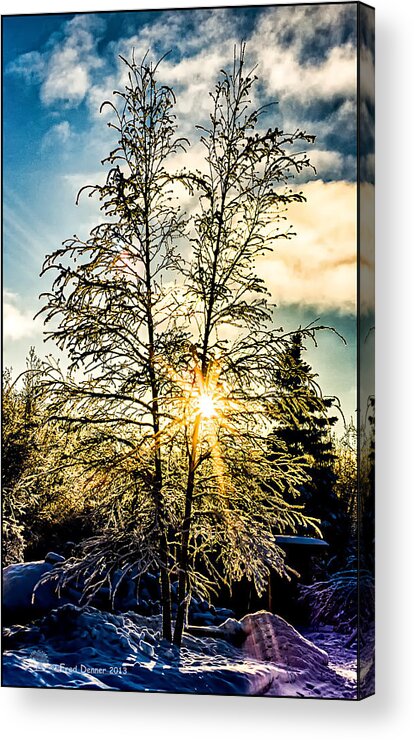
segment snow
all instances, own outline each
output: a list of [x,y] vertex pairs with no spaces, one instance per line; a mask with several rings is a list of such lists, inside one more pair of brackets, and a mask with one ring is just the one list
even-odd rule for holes
[[[72,581],[57,591],[57,587],[60,565],[65,559],[56,553],[48,553],[43,561],[16,563],[3,569],[3,624],[26,623],[38,617],[48,614],[51,610],[67,604],[81,605],[82,601],[82,579]],[[159,580],[155,574],[147,573],[141,576],[138,587],[135,578],[118,569],[112,576],[112,591],[115,595],[112,603],[111,592],[108,582],[104,584],[91,599],[91,605],[101,609],[121,612],[134,611],[145,616],[159,614],[161,610]],[[196,626],[219,625],[227,618],[235,615],[231,610],[212,606],[202,599],[193,596],[190,601],[188,610],[191,623]],[[177,599],[177,582],[172,582],[172,609],[175,614]],[[122,588],[116,588],[122,580]]]
[[[356,649],[345,645],[347,638],[328,628],[297,630],[280,617],[268,612],[257,612],[237,621],[230,610],[214,607],[196,596],[191,599],[189,614],[191,623],[180,650],[161,639],[159,588],[156,576],[148,573],[140,582],[138,605],[136,581],[128,578],[112,612],[102,610],[104,588],[92,606],[79,606],[81,592],[72,587],[56,594],[54,580],[39,581],[43,576],[57,572],[63,557],[50,552],[43,561],[8,566],[3,572],[4,624],[13,625],[4,629],[3,684],[10,686],[42,686],[91,689],[220,694],[356,698]],[[365,669],[369,685],[371,672],[369,644]],[[173,612],[175,608],[176,584],[172,584]]]
[[260,612],[247,616],[242,620],[249,633],[243,647],[244,653],[274,666],[273,682],[265,694],[272,696],[280,696],[318,698],[343,698],[352,699],[356,698],[356,650],[344,650],[345,637],[337,634],[332,630],[317,633],[304,630],[302,634],[280,617],[266,612]]
[[21,620],[33,618],[48,611],[53,608],[68,602],[67,598],[59,598],[55,591],[54,583],[50,582],[41,583],[36,590],[37,584],[42,577],[51,572],[58,561],[54,559],[60,557],[53,553],[49,553],[44,560],[31,562],[13,564],[3,568],[3,598],[2,602],[4,623],[10,623]]
[[[92,607],[80,607],[69,604],[56,609],[34,622],[9,627],[4,630],[3,686],[46,686],[103,690],[118,690],[218,694],[355,698],[355,673],[351,657],[352,651],[343,651],[343,638],[325,632],[302,635],[280,617],[264,612],[248,615],[238,623],[230,619],[228,633],[244,631],[246,638],[240,648],[218,637],[185,635],[181,650],[161,639],[159,618],[142,616],[132,612],[121,614],[107,613]],[[220,630],[225,635],[226,629],[224,624]]]

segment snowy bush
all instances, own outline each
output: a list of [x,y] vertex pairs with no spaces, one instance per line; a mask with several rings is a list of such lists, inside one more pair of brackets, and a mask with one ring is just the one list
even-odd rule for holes
[[358,605],[360,610],[360,618],[363,623],[368,623],[372,621],[374,616],[374,579],[367,570],[359,571],[359,580],[360,598],[358,598],[358,569],[350,569],[334,573],[328,580],[316,582],[310,585],[300,586],[300,599],[307,604],[310,610],[312,625],[330,624],[342,632],[351,633],[356,629],[358,617]]

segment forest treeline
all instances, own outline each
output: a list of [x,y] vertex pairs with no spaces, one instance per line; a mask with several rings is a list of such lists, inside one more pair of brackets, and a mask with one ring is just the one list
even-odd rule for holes
[[[3,495],[3,565],[43,558],[48,551],[55,551],[67,557],[75,555],[81,542],[104,535],[109,530],[123,534],[133,526],[136,504],[132,480],[126,480],[115,489],[105,483],[95,469],[89,471],[78,457],[83,441],[80,431],[71,431],[61,422],[48,422],[48,404],[43,387],[43,367],[32,348],[27,356],[27,371],[15,378],[9,368],[4,371],[2,416],[3,444],[2,485]],[[308,477],[301,487],[300,501],[317,521],[329,548],[316,558],[312,573],[313,583],[322,582],[324,590],[332,577],[346,569],[346,587],[356,566],[357,502],[356,430],[352,420],[339,437],[335,432],[336,417],[332,399],[323,399],[323,410],[316,392],[307,396],[308,414],[295,420],[288,415],[280,417],[278,425],[269,436],[269,455],[275,438],[282,441],[288,451],[296,457],[307,457]],[[294,335],[280,367],[280,383],[297,390],[313,375],[311,368],[303,359],[304,348],[298,335]],[[373,410],[371,406],[366,443],[365,490],[373,492]],[[373,521],[372,501],[367,501],[368,529]],[[374,533],[368,532],[367,547],[371,546]],[[147,486],[150,492],[151,480],[148,474]],[[157,562],[153,563],[153,572],[157,573]],[[114,445],[113,456],[120,454]],[[328,622],[330,614],[322,610]],[[312,605],[316,599],[311,591]],[[99,457],[99,445],[94,453]]]

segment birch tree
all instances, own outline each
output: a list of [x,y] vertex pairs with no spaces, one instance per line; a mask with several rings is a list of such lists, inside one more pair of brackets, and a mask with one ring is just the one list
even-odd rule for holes
[[[141,527],[138,535],[139,548],[148,548],[147,558],[141,550],[139,557],[141,570],[154,563],[154,542],[161,577],[164,637],[171,639],[171,613],[168,563],[167,518],[163,499],[162,456],[160,436],[162,411],[160,399],[166,379],[163,363],[157,363],[157,357],[172,363],[178,340],[175,319],[177,300],[168,282],[180,263],[176,245],[185,231],[185,220],[173,196],[173,178],[165,168],[171,157],[185,147],[185,141],[177,137],[174,110],[175,99],[172,89],[157,82],[158,67],[145,58],[139,63],[121,58],[125,66],[126,78],[125,89],[114,92],[115,102],[106,101],[100,110],[109,107],[113,118],[108,124],[116,135],[117,144],[102,164],[110,165],[105,184],[81,189],[101,202],[102,222],[95,226],[86,241],[75,235],[46,259],[42,273],[56,273],[51,291],[43,295],[45,302],[43,313],[52,326],[48,335],[69,358],[68,374],[63,373],[56,364],[49,367],[48,395],[50,416],[78,430],[83,442],[83,453],[89,466],[95,450],[107,448],[107,456],[96,460],[99,477],[111,480],[112,487],[130,485],[137,499],[131,527]],[[148,485],[151,491],[151,499],[148,503]]]
[[[305,200],[301,193],[289,187],[291,176],[310,166],[308,155],[300,148],[314,139],[303,132],[261,127],[266,108],[255,109],[249,101],[256,75],[246,73],[243,45],[230,73],[223,72],[212,95],[210,126],[200,130],[206,158],[204,172],[187,169],[172,176],[171,160],[187,143],[176,135],[173,90],[157,83],[158,66],[126,60],[127,80],[124,91],[115,93],[119,104],[109,102],[118,144],[104,161],[110,165],[105,184],[90,187],[89,196],[100,198],[103,218],[85,241],[75,236],[45,260],[44,272],[57,271],[43,311],[51,327],[48,335],[69,357],[68,374],[50,362],[46,387],[49,416],[78,435],[77,465],[88,471],[91,490],[106,490],[119,512],[118,527],[85,544],[83,568],[87,576],[86,591],[100,585],[116,568],[135,569],[136,576],[153,567],[160,570],[164,637],[172,640],[170,578],[178,576],[178,603],[173,640],[181,646],[187,607],[192,590],[206,595],[245,576],[262,592],[271,568],[288,577],[289,570],[274,537],[275,531],[295,531],[300,526],[318,527],[305,513],[299,500],[300,487],[307,476],[307,459],[291,455],[284,444],[268,438],[284,410],[278,368],[291,338],[273,327],[273,310],[266,285],[258,274],[256,261],[273,249],[277,239],[293,235],[285,216],[290,203]],[[187,222],[174,195],[177,181],[199,200],[191,224]],[[79,572],[79,563],[68,564],[67,577]],[[300,330],[303,337],[315,339],[315,328]],[[299,501],[287,504],[286,491]],[[191,250],[181,248],[189,237]]]
[[[273,329],[273,312],[265,282],[258,275],[257,260],[273,249],[277,239],[291,237],[292,232],[285,222],[289,203],[305,200],[301,193],[289,188],[290,178],[310,166],[308,155],[301,147],[315,139],[300,130],[288,134],[276,128],[260,129],[266,107],[257,109],[251,104],[251,96],[257,77],[245,70],[245,50],[243,44],[238,56],[235,52],[232,72],[223,72],[213,91],[210,127],[200,127],[205,154],[205,172],[188,173],[187,181],[190,190],[199,192],[199,208],[194,220],[193,259],[187,273],[187,302],[192,305],[197,328],[193,364],[187,376],[187,467],[179,551],[179,604],[173,642],[180,645],[190,587],[192,563],[200,556],[214,583],[217,579],[216,560],[220,561],[228,584],[246,574],[262,591],[270,568],[285,572],[281,550],[275,545],[273,531],[312,523],[300,508],[286,504],[282,491],[292,491],[296,497],[306,474],[306,459],[290,456],[282,443],[270,456],[267,438],[271,427],[282,412],[278,376],[278,364],[290,337]],[[308,327],[302,334],[314,338],[315,331]]]

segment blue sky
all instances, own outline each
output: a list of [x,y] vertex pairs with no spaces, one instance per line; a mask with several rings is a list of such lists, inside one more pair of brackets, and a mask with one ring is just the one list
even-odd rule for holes
[[221,68],[231,64],[234,45],[245,39],[249,63],[257,65],[256,104],[277,100],[262,125],[276,125],[287,130],[299,128],[317,136],[310,153],[318,174],[298,181],[308,200],[288,213],[298,237],[280,244],[262,267],[278,309],[276,323],[288,329],[320,317],[323,323],[333,325],[349,340],[346,348],[332,335],[322,336],[318,350],[310,349],[307,358],[319,373],[323,392],[340,396],[347,418],[355,408],[356,164],[356,5],[335,5],[247,8],[4,17],[3,58],[4,144],[3,148],[4,208],[4,363],[21,371],[29,345],[35,345],[40,355],[54,348],[42,346],[42,325],[31,319],[40,306],[38,297],[49,285],[38,277],[44,257],[74,233],[86,237],[99,216],[97,205],[87,198],[75,207],[76,190],[105,176],[100,163],[115,141],[98,107],[121,84],[122,72],[118,54],[142,56],[148,49],[154,58],[170,51],[161,68],[160,77],[176,90],[178,119],[181,130],[192,142],[192,165],[198,166],[202,155],[194,125],[208,120],[208,94]]

